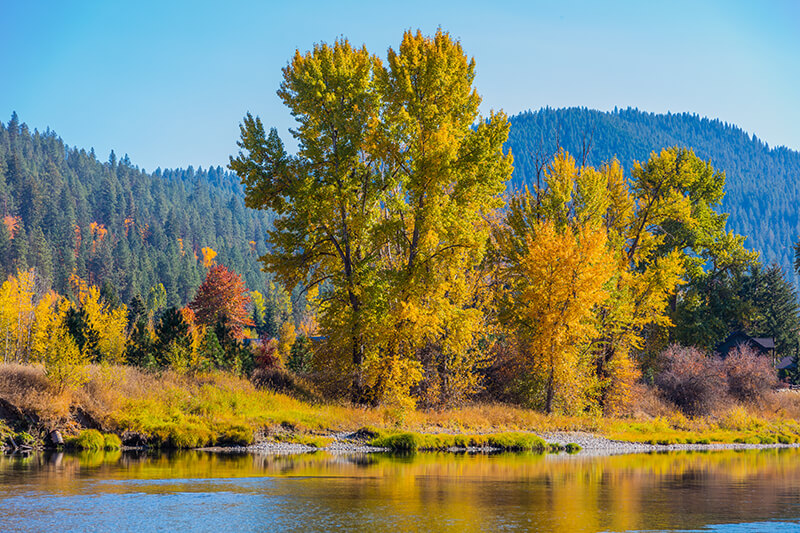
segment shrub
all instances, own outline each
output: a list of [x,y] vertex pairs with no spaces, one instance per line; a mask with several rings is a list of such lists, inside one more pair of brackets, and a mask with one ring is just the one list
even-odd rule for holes
[[257,371],[263,369],[282,369],[283,365],[278,350],[278,345],[276,340],[262,335],[259,345],[256,346],[254,358]]
[[720,428],[737,432],[755,430],[759,429],[759,422],[755,417],[751,416],[745,408],[741,406],[735,406],[726,413],[718,422]]
[[105,447],[105,439],[103,435],[100,431],[94,429],[82,430],[78,435],[67,440],[67,444],[71,447],[82,450],[103,450]]
[[14,438],[17,444],[28,445],[33,445],[35,442],[35,437],[29,433],[24,431],[16,434]]
[[104,435],[104,446],[103,446],[105,450],[117,450],[121,448],[122,444],[120,437],[115,434],[110,433]]
[[673,402],[676,406],[689,415],[702,415],[710,413],[716,404],[726,396],[727,384],[722,361],[716,357],[708,357],[697,348],[671,345],[661,355],[661,370],[655,375],[655,383],[669,401]]
[[746,345],[741,345],[734,348],[724,360],[724,369],[727,379],[728,391],[731,396],[743,402],[761,402],[769,391],[776,387],[778,383],[777,374],[768,357],[759,354]]

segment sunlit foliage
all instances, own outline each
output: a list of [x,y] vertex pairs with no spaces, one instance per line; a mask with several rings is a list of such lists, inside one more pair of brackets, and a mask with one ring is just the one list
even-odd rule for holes
[[475,62],[467,58],[458,42],[440,29],[433,38],[407,31],[398,50],[389,50],[387,67],[364,48],[353,48],[347,40],[318,45],[306,54],[297,53],[285,70],[279,95],[300,124],[293,133],[298,143],[298,156],[288,156],[275,129],[267,134],[260,120],[248,115],[241,127],[240,154],[230,162],[246,186],[247,206],[275,210],[277,217],[270,238],[274,250],[262,258],[289,290],[299,283],[307,287],[319,284],[319,324],[327,345],[319,352],[339,360],[338,367],[352,373],[352,398],[358,401],[390,402],[412,406],[411,389],[422,379],[420,352],[433,353],[444,373],[433,378],[448,388],[472,388],[471,380],[452,379],[448,368],[470,368],[458,359],[474,353],[482,321],[464,284],[464,274],[480,264],[489,231],[483,215],[502,205],[499,196],[511,171],[511,158],[501,150],[509,131],[505,115],[496,113],[485,121],[477,115],[480,98],[473,87]]
[[250,296],[241,279],[236,273],[229,270],[224,265],[214,265],[209,270],[203,283],[198,289],[188,307],[193,312],[197,322],[208,327],[215,327],[219,321],[231,329],[233,336],[238,339],[243,338],[243,327],[253,325],[246,306],[250,303]]

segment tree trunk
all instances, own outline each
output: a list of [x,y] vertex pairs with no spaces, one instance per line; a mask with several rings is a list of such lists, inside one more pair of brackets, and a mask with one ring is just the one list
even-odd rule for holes
[[350,291],[350,300],[353,311],[353,321],[351,329],[352,357],[352,362],[354,369],[353,380],[351,392],[351,401],[354,403],[364,403],[364,388],[362,368],[363,362],[363,343],[359,325],[359,320],[360,302],[354,293]]
[[545,410],[547,414],[552,413],[552,407],[554,396],[554,370],[551,365],[546,388],[546,401]]

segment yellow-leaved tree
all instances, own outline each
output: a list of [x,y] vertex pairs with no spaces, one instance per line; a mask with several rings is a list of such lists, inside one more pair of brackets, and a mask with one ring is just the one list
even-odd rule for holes
[[3,362],[19,362],[23,363],[29,361],[32,328],[35,320],[36,275],[34,270],[18,271],[16,276],[12,275],[0,286],[0,348],[3,353]]
[[89,357],[79,349],[73,337],[66,326],[65,320],[70,308],[70,304],[68,300],[59,296],[54,292],[50,291],[40,299],[35,308],[35,325],[33,330],[32,353],[32,361],[42,363],[49,379],[60,389],[76,387],[84,383],[87,378],[86,366],[89,362]]
[[84,337],[92,341],[83,343],[82,351],[95,362],[104,362],[114,364],[124,363],[127,338],[127,307],[122,304],[115,308],[108,306],[102,299],[99,289],[95,286],[90,286],[84,281],[74,276],[70,279],[77,294],[83,319]]
[[613,257],[608,252],[605,231],[596,225],[580,226],[574,229],[568,226],[558,229],[556,223],[550,220],[533,222],[528,233],[520,241],[508,235],[500,238],[509,259],[503,267],[503,278],[507,285],[502,316],[506,324],[512,327],[520,353],[521,367],[525,374],[518,384],[530,404],[549,413],[555,410],[569,412],[582,411],[591,401],[596,389],[593,370],[592,342],[598,335],[598,325],[594,317],[595,308],[609,298],[605,288],[613,273]]
[[243,179],[248,207],[273,210],[276,216],[270,236],[271,251],[261,259],[290,292],[298,283],[308,288],[319,284],[318,321],[324,342],[314,353],[324,359],[314,366],[336,373],[354,401],[414,406],[422,378],[425,400],[441,404],[475,390],[485,316],[474,290],[490,231],[484,217],[503,204],[500,196],[511,173],[511,156],[502,151],[509,127],[505,114],[495,112],[486,119],[479,116],[480,97],[474,89],[475,65],[455,39],[439,29],[433,37],[406,31],[398,50],[389,49],[387,66],[364,48],[353,48],[347,40],[317,45],[307,54],[296,53],[283,72],[285,78],[278,93],[299,124],[292,132],[298,143],[297,156],[288,156],[275,128],[267,134],[260,119],[247,115],[241,128],[240,154],[229,165]]
[[595,303],[591,313],[596,333],[590,344],[592,364],[588,371],[596,382],[596,405],[611,414],[624,413],[631,401],[631,387],[640,374],[632,356],[647,352],[658,339],[667,337],[671,325],[670,314],[680,287],[702,274],[707,263],[720,270],[754,261],[756,256],[743,248],[743,239],[725,231],[725,215],[714,211],[722,196],[724,177],[688,150],[672,147],[652,156],[646,164],[636,163],[629,181],[625,181],[622,170],[616,161],[601,166],[599,170],[589,166],[577,167],[573,158],[562,150],[544,170],[544,181],[512,198],[506,217],[497,234],[501,263],[506,265],[524,256],[528,241],[536,236],[542,223],[552,223],[559,234],[599,231],[604,234],[608,277],[603,288],[608,297]]

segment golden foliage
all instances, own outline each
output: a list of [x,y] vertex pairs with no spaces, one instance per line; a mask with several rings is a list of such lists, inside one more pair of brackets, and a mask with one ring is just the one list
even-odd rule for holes
[[558,231],[554,222],[545,220],[531,225],[531,233],[525,235],[524,252],[505,266],[504,277],[510,288],[505,298],[504,318],[514,332],[527,375],[523,380],[529,401],[548,412],[583,410],[593,392],[590,345],[599,332],[593,315],[597,307],[609,297],[605,287],[613,272],[613,257],[607,252],[605,231],[598,227],[581,227],[575,233],[570,229]]
[[277,351],[280,359],[280,366],[285,366],[285,364],[289,359],[292,347],[294,345],[296,338],[296,333],[294,324],[288,320],[281,324],[279,330]]
[[43,363],[46,376],[60,389],[75,388],[83,384],[87,379],[85,367],[90,361],[88,355],[80,350],[66,327],[65,318],[70,308],[70,302],[51,291],[44,296],[36,306],[32,348],[32,361]]
[[202,263],[203,267],[209,269],[216,264],[215,257],[219,254],[210,247],[204,247],[201,249],[202,257]]
[[[102,301],[99,289],[95,286],[90,286],[83,280],[73,275],[70,280],[77,295],[81,308],[86,315],[87,323],[97,335],[97,355],[101,361],[113,364],[119,364],[124,362],[124,358],[127,340],[127,308],[124,304],[112,309]],[[88,343],[84,348],[88,348]]]
[[14,238],[18,230],[21,219],[19,216],[5,215],[2,220],[3,224],[5,225],[11,239]]
[[2,350],[4,362],[29,362],[32,337],[31,333],[35,319],[36,295],[36,276],[34,270],[18,271],[17,276],[11,275],[0,287],[0,341],[0,350]]

